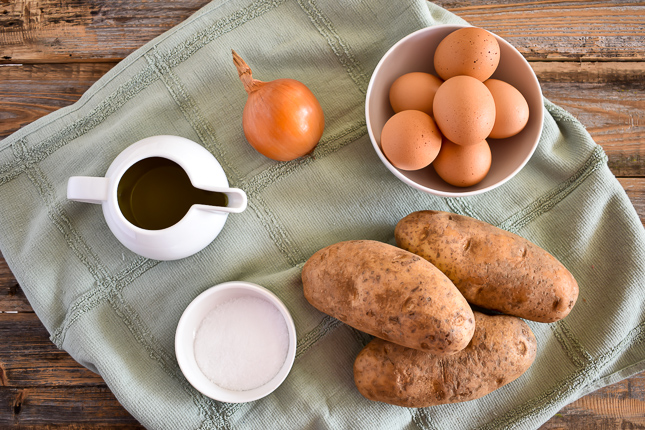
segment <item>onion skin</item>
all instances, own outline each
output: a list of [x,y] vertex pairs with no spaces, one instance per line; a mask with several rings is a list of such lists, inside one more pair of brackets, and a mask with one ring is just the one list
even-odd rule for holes
[[242,122],[245,136],[247,140],[258,152],[271,159],[278,161],[289,161],[310,153],[315,147],[321,138],[324,128],[324,115],[320,104],[309,88],[299,81],[292,79],[278,79],[267,82],[260,81],[252,78],[251,70],[245,62],[233,51],[234,60],[240,78],[248,94],[248,98],[244,108]]

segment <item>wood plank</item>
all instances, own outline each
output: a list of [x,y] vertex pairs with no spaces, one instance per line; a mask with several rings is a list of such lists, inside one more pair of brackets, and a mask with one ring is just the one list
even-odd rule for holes
[[[121,59],[148,41],[184,20],[209,1],[207,0],[186,0],[179,2],[166,2],[162,0],[152,0],[145,2],[132,2],[123,0],[82,2],[70,0],[5,0],[0,5],[0,63],[31,63],[85,61],[113,61]],[[499,1],[492,5],[474,1],[439,0],[435,2],[467,20],[474,25],[483,27],[504,37],[531,60],[642,60],[645,55],[642,49],[645,39],[645,3],[641,1],[601,1],[581,0],[564,2],[550,1]]]
[[645,77],[645,65],[641,62],[615,62],[611,61],[605,62],[544,62],[536,61],[530,63],[541,83],[553,82],[566,83],[630,83],[630,84],[642,82]]
[[17,281],[8,266],[1,253],[0,254],[0,312],[33,312],[33,311]]
[[[0,313],[30,312],[34,312],[19,285],[14,279],[12,274],[10,274],[12,281],[6,283],[0,280]],[[6,266],[6,262],[4,260],[0,260],[0,270],[2,270],[2,266]]]
[[641,222],[645,225],[645,178],[618,178],[618,180],[626,192],[629,198],[640,218]]
[[71,104],[78,100],[88,88],[117,63],[90,63],[86,64],[6,65],[0,67],[0,104],[3,108],[0,112],[0,139],[7,136],[21,127],[60,108]]
[[38,387],[36,388],[22,388],[0,389],[0,428],[6,428],[10,426],[22,429],[41,429],[54,427],[58,429],[77,429],[86,428],[101,429],[138,430],[143,428],[118,402],[106,387]]
[[540,428],[540,430],[581,429],[589,430],[622,429],[640,429],[645,428],[645,372],[596,391],[572,403],[564,408]]
[[12,387],[17,388],[45,386],[90,386],[105,387],[105,383],[100,376],[90,371],[79,364],[63,350],[59,350],[49,339],[49,334],[34,312],[6,313],[2,312],[0,316],[0,373],[0,387]]
[[645,100],[642,96],[645,86],[645,82],[627,83],[591,83],[545,82],[542,86],[544,96],[568,111],[584,125],[596,143],[602,146],[609,159],[609,167],[616,176],[645,176]]
[[645,176],[645,100],[642,96],[645,85],[645,65],[641,63],[608,62],[572,63],[558,62],[532,62],[532,66],[541,83],[545,97],[565,108],[583,123],[594,139],[596,143],[602,145],[609,158],[609,165],[616,176]]
[[0,4],[0,62],[10,63],[29,63],[87,61],[112,61],[121,59],[150,40],[183,21],[210,0],[186,0],[169,2],[161,0],[138,2],[123,0],[104,0],[86,1],[64,0],[3,0]]
[[529,60],[564,61],[568,60],[581,61],[611,60],[638,61],[645,59],[645,53],[642,48],[645,43],[645,2],[636,0],[630,1],[577,0],[569,1],[526,1],[500,0],[490,5],[489,2],[469,1],[440,0],[434,2],[468,21],[473,25],[485,28],[499,35],[513,45]]

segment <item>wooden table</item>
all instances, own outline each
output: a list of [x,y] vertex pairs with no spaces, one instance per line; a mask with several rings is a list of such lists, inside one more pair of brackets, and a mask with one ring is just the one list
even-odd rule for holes
[[[608,155],[610,167],[628,194],[641,218],[645,219],[645,31],[645,1],[521,1],[499,0],[490,2],[441,0],[437,3],[476,25],[497,33],[518,48],[531,63],[541,82],[545,96],[570,111],[582,122]],[[56,0],[0,0],[0,138],[53,111],[76,101],[87,88],[131,52],[149,40],[179,23],[205,4],[208,0]],[[118,403],[101,378],[82,367],[50,342],[48,334],[34,313],[10,270],[0,255],[0,428],[104,428],[133,429],[142,427]],[[645,429],[645,372],[581,398],[564,408],[544,425],[541,429]]]

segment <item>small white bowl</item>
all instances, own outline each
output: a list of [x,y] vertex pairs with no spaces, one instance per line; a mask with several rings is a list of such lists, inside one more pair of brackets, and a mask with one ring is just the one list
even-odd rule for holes
[[[275,390],[286,378],[291,369],[295,359],[296,347],[296,334],[294,322],[288,310],[279,298],[266,288],[249,282],[234,281],[220,284],[210,288],[196,297],[185,310],[178,324],[175,337],[175,353],[180,368],[190,384],[203,394],[218,401],[233,403],[240,403],[253,401],[266,396]],[[287,356],[283,365],[276,375],[265,384],[254,389],[242,391],[231,390],[220,387],[208,379],[201,370],[196,362],[194,350],[194,342],[197,331],[201,323],[208,313],[220,304],[236,298],[249,296],[263,299],[274,305],[280,312],[284,318],[287,327],[289,340]]]
[[539,82],[532,68],[519,51],[500,37],[495,35],[500,47],[500,63],[491,78],[499,79],[512,85],[520,91],[527,101],[530,110],[528,123],[520,133],[507,139],[488,139],[492,154],[492,164],[488,175],[478,184],[463,188],[450,185],[442,180],[431,165],[423,169],[415,171],[404,171],[393,166],[385,156],[380,147],[380,137],[383,126],[394,113],[389,102],[389,89],[393,82],[400,76],[410,72],[426,72],[436,75],[434,67],[434,53],[441,40],[450,33],[464,27],[459,25],[437,25],[419,30],[410,34],[399,41],[388,50],[376,66],[367,89],[365,109],[367,129],[375,151],[385,166],[398,178],[409,186],[428,193],[446,197],[461,197],[479,194],[498,187],[516,175],[526,164],[536,149],[542,132],[543,122],[543,98]]

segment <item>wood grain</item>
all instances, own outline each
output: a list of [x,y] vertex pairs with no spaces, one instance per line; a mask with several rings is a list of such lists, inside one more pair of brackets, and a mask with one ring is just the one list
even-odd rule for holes
[[485,28],[499,35],[516,47],[528,60],[568,61],[601,61],[605,60],[642,61],[645,57],[645,53],[642,48],[645,35],[645,1],[601,1],[585,0],[563,1],[524,1],[502,0],[494,2],[460,1],[440,0],[435,2],[468,21],[473,25]]
[[0,254],[0,312],[33,312],[33,311],[17,281],[11,272],[1,253]]
[[37,387],[33,388],[18,388],[0,389],[0,428],[41,429],[54,427],[58,429],[85,429],[89,428],[116,429],[144,429],[141,425],[122,407],[106,387]]
[[645,226],[645,178],[618,178],[618,180],[625,190],[638,215],[639,215],[641,221]]
[[209,0],[193,0],[171,1],[153,0],[145,2],[118,0],[61,1],[55,0],[3,0],[0,4],[0,62],[10,63],[36,63],[82,61],[113,61],[121,59],[145,43],[183,21],[202,6]]
[[[171,2],[156,0],[146,2],[95,0],[78,2],[46,0],[3,0],[0,4],[0,62],[27,63],[84,61],[114,61],[123,58],[148,41],[184,20],[208,0],[188,0]],[[642,49],[645,23],[645,3],[641,1],[597,1],[581,0],[564,2],[552,1],[498,1],[493,4],[482,4],[476,1],[440,1],[435,2],[462,17],[474,25],[483,27],[503,37],[515,46],[530,60],[564,60],[587,61],[604,60],[641,61],[645,55]]]
[[602,146],[609,158],[609,165],[616,176],[645,176],[645,100],[643,96],[645,88],[645,65],[640,63],[601,62],[581,63],[548,62],[533,62],[531,64],[542,85],[544,96],[568,110],[583,124],[596,142]]
[[45,115],[77,101],[88,88],[117,63],[72,63],[69,64],[0,65],[0,104],[2,108],[0,112],[0,138],[6,137],[21,127],[28,124]]
[[546,82],[542,84],[544,96],[567,110],[583,124],[596,143],[602,146],[609,159],[608,165],[616,176],[645,176],[645,100],[642,95],[645,88],[645,82],[608,82],[604,83],[564,82]]
[[0,314],[0,364],[2,377],[0,385],[7,387],[64,386],[106,386],[101,377],[81,366],[64,351],[57,349],[49,339],[49,335],[35,313],[29,312],[8,313],[4,312]]
[[572,403],[564,408],[540,428],[540,430],[581,429],[590,430],[623,429],[645,429],[645,372],[635,376],[599,390]]

